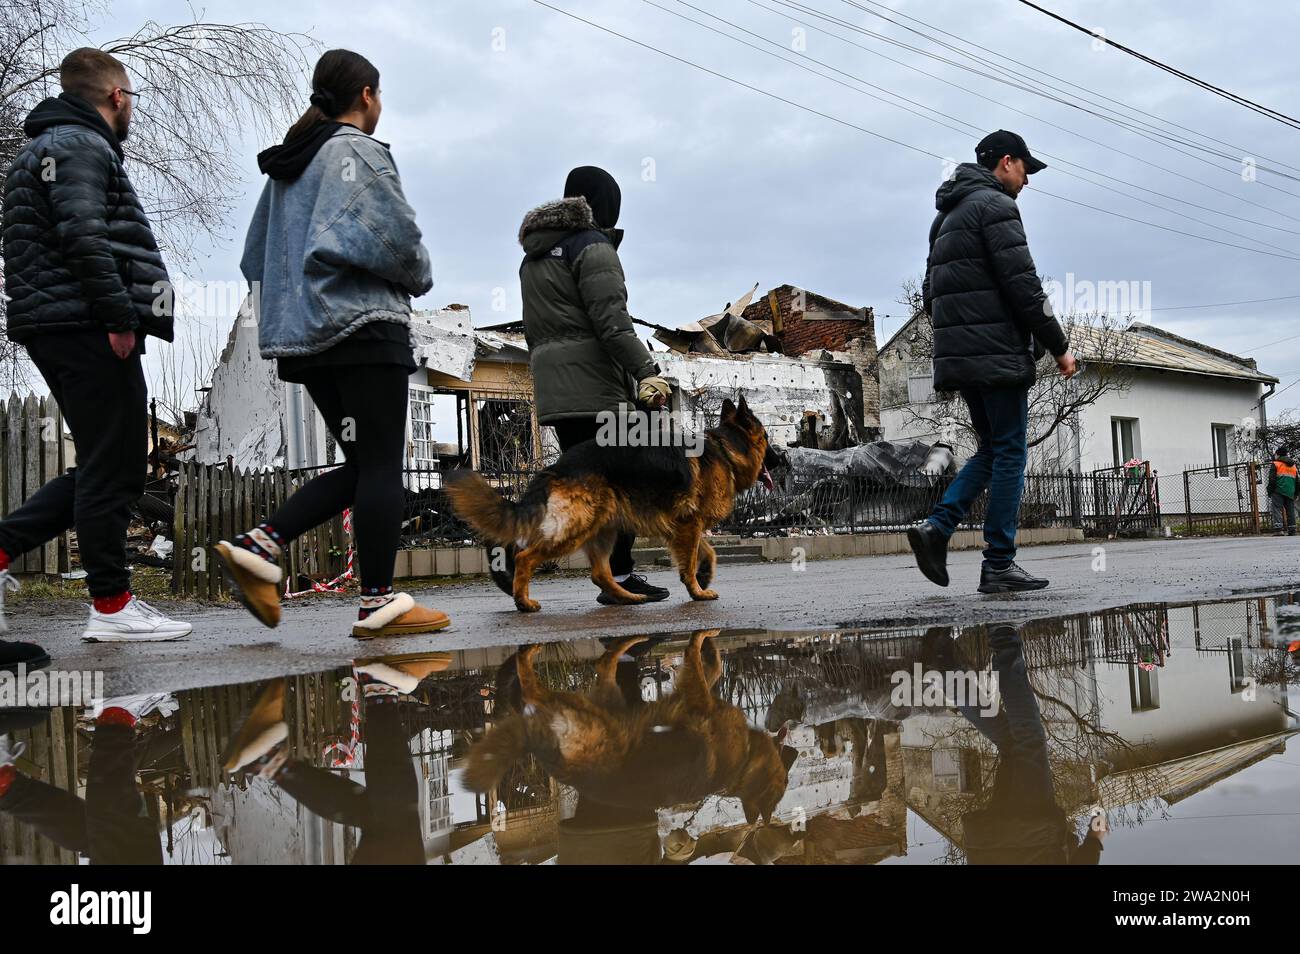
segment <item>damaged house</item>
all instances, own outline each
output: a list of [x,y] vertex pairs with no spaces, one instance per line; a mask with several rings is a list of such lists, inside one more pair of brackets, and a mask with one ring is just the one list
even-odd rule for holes
[[[757,286],[716,314],[674,329],[637,320],[654,331],[650,345],[663,376],[674,385],[671,409],[692,431],[715,425],[723,401],[740,391],[765,425],[774,444],[789,451],[779,513],[772,511],[772,501],[740,501],[735,519],[750,528],[831,527],[883,521],[892,525],[904,517],[892,502],[924,470],[918,494],[928,497],[930,480],[949,466],[950,455],[936,463],[930,444],[882,442],[874,313],[786,284],[757,296]],[[414,312],[410,323],[419,368],[410,377],[407,422],[408,489],[418,494],[441,485],[435,474],[458,466],[504,476],[530,472],[557,453],[551,431],[536,424],[526,342],[521,321],[475,328],[466,305],[450,305],[440,310]],[[256,325],[237,319],[201,403],[194,439],[196,461],[257,469],[266,467],[309,468],[334,464],[343,458],[302,386],[278,381],[273,363],[259,358]]]
[[[756,287],[721,313],[677,329],[650,325],[665,350],[654,350],[664,376],[676,385],[673,408],[692,429],[712,426],[724,398],[742,390],[777,443],[838,448],[872,439],[880,430],[873,316],[870,308],[856,308],[783,284],[755,302]],[[474,329],[468,306],[450,305],[440,310],[414,312],[410,321],[419,369],[410,376],[408,413],[408,468],[435,471],[460,466],[495,472],[529,470],[553,452],[548,431],[537,426],[533,413],[532,384],[521,321]],[[236,319],[201,404],[194,438],[196,459],[203,463],[233,462],[235,466],[304,468],[331,464],[342,458],[303,386],[278,381],[274,363],[259,358],[255,323]]]
[[[542,452],[541,438],[532,414],[532,388],[526,347],[521,334],[473,328],[468,307],[454,304],[437,311],[416,311],[411,318],[412,339],[419,367],[412,373],[408,389],[407,467],[430,472],[462,465],[488,470],[529,469]],[[274,362],[263,360],[258,353],[256,324],[237,318],[201,403],[195,433],[195,459],[202,463],[230,462],[243,468],[284,467],[292,469],[329,465],[342,458],[304,386],[279,381]],[[449,439],[436,440],[435,430],[440,428]],[[449,437],[454,420],[455,440]]]
[[874,439],[880,431],[874,315],[870,308],[858,308],[785,284],[755,300],[758,285],[719,313],[675,329],[638,321],[654,331],[653,338],[669,349],[655,354],[664,377],[678,386],[673,405],[689,428],[711,426],[723,398],[739,390],[767,427],[774,442],[782,446],[839,447]]

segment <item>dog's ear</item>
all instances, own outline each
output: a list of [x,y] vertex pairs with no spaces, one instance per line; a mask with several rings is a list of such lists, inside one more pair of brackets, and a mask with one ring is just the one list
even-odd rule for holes
[[737,420],[748,425],[757,423],[758,420],[751,410],[744,395],[740,394],[737,412]]
[[732,420],[736,417],[737,411],[736,406],[730,398],[725,398],[721,407],[721,422],[727,422]]

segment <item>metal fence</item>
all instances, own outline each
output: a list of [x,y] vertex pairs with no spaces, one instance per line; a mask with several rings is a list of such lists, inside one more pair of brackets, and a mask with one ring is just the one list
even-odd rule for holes
[[1266,485],[1270,464],[1266,462],[1247,461],[1238,463],[1188,469],[1181,474],[1182,514],[1170,514],[1171,522],[1189,533],[1207,534],[1218,533],[1256,533],[1272,529]]
[[[1268,464],[1248,462],[1199,468],[1159,479],[1149,466],[1080,472],[1026,474],[1018,518],[1019,528],[1067,527],[1083,530],[1086,536],[1142,535],[1166,526],[1189,533],[1267,532],[1271,528],[1265,486]],[[771,493],[758,486],[738,494],[733,512],[715,530],[720,533],[748,537],[795,535],[898,532],[929,515],[955,478],[916,475],[887,483],[846,474],[816,477],[785,474]],[[196,555],[216,541],[265,519],[291,492],[323,469],[247,472],[220,465],[184,464],[176,495],[174,587],[179,594],[216,596],[224,589],[217,573]],[[401,539],[402,548],[479,546],[477,536],[450,508],[443,486],[443,472],[431,467],[406,468]],[[338,519],[297,540],[290,548],[288,578],[297,587],[309,579],[329,578],[341,571],[349,540]],[[537,470],[485,474],[508,498],[518,499]],[[961,528],[978,529],[984,523],[988,494],[980,493]]]
[[[744,535],[778,535],[786,533],[852,533],[901,531],[927,516],[944,496],[954,477],[931,478],[919,475],[886,484],[866,478],[836,475],[817,478],[786,477],[773,493],[757,487],[739,494],[733,514],[717,529],[722,532]],[[1135,476],[1117,473],[1076,474],[1067,472],[1026,475],[1019,513],[1020,527],[1074,527],[1093,535],[1140,533],[1160,526],[1159,490],[1149,470]],[[987,491],[977,498],[962,528],[982,527],[987,510]]]

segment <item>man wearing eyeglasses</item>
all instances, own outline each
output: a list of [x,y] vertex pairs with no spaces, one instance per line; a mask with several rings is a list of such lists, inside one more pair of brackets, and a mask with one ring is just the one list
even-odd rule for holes
[[67,55],[60,67],[61,94],[37,104],[23,124],[29,140],[15,157],[4,179],[2,242],[7,300],[7,334],[22,345],[47,384],[71,430],[76,449],[77,468],[47,483],[0,523],[0,595],[10,581],[9,562],[74,526],[93,606],[82,638],[88,641],[138,642],[178,639],[190,633],[191,625],[172,620],[132,596],[126,558],[126,536],[132,505],[144,491],[147,450],[146,387],[141,362],[145,336],[173,339],[171,286],[151,227],[126,171],[122,143],[128,136],[135,96],[123,64],[102,50],[84,47]]

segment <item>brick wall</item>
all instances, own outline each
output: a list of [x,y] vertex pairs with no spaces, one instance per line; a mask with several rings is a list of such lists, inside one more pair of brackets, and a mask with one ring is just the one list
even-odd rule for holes
[[[820,349],[839,351],[847,350],[849,340],[868,339],[874,348],[874,322],[870,309],[859,309],[789,285],[783,285],[770,292],[776,296],[782,329],[779,335],[785,353],[796,356]],[[772,320],[773,316],[768,295],[764,295],[745,309],[743,316],[750,320]],[[818,316],[844,314],[844,318],[805,317],[805,313]]]
[[862,377],[862,423],[868,428],[879,428],[879,409],[880,401],[874,321],[872,309],[859,309],[790,285],[782,285],[757,300],[745,309],[743,315],[747,320],[773,320],[770,296],[774,295],[781,318],[779,336],[786,355],[797,356],[821,350],[848,352],[852,363]]

